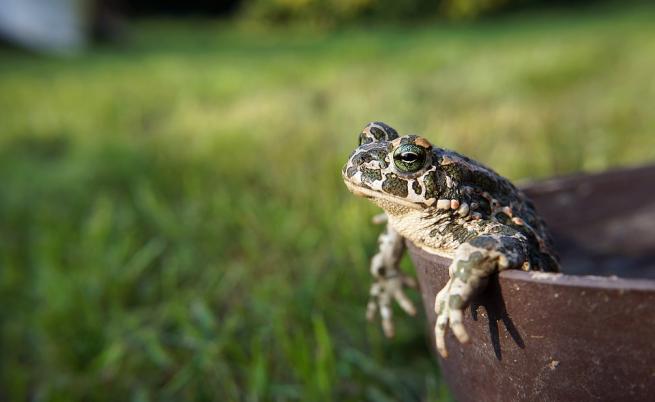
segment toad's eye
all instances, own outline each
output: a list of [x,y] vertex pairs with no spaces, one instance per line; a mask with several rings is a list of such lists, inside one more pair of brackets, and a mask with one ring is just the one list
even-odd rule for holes
[[396,167],[400,172],[409,173],[417,172],[424,167],[427,157],[427,153],[425,148],[412,144],[404,144],[397,148],[393,155],[394,163]]

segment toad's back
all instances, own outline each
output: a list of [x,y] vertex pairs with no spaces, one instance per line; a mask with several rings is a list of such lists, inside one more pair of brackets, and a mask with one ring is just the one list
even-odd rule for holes
[[[524,193],[504,177],[480,163],[454,151],[435,147],[433,151],[433,162],[438,168],[433,171],[427,181],[436,183],[435,189],[439,189],[435,195],[438,199],[458,200],[460,204],[466,203],[476,219],[475,231],[461,241],[466,241],[480,232],[499,233],[509,234],[513,230],[517,230],[527,238],[531,249],[535,251],[531,257],[530,269],[545,271],[558,271],[557,259],[549,232],[544,221],[537,213],[533,203]],[[452,224],[450,230],[456,230]]]

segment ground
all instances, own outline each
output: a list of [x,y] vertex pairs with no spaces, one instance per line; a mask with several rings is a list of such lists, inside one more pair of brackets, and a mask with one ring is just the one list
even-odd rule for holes
[[425,319],[407,319],[398,311],[396,339],[385,340],[378,325],[366,324],[364,314],[369,279],[368,264],[379,228],[369,224],[376,208],[346,192],[339,170],[356,143],[357,133],[369,120],[383,120],[401,131],[423,133],[435,144],[469,154],[513,179],[531,179],[655,160],[655,8],[641,8],[515,16],[462,25],[422,24],[417,27],[362,27],[323,32],[290,29],[261,32],[226,23],[153,21],[136,24],[126,45],[94,49],[85,55],[61,59],[39,57],[8,49],[0,50],[0,284],[1,325],[0,400],[214,400],[307,400],[436,401],[450,398],[427,346]]

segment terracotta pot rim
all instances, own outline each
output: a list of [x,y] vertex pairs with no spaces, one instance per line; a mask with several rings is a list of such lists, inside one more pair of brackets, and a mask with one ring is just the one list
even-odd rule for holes
[[[503,279],[507,279],[517,283],[524,282],[545,284],[549,284],[553,286],[558,286],[601,289],[620,289],[632,291],[650,291],[655,292],[655,280],[646,278],[623,278],[616,276],[580,275],[574,275],[563,273],[546,273],[534,271],[507,270],[500,273],[499,277]],[[408,242],[414,253],[422,253],[427,256],[429,260],[433,261],[435,266],[446,270],[452,259],[428,253],[416,246],[412,242]]]
[[629,278],[623,278],[616,276],[576,275],[571,275],[563,273],[551,274],[553,273],[528,272],[517,270],[510,270],[500,273],[500,277],[520,281],[538,283],[551,283],[556,286],[566,286],[588,288],[620,289],[633,290],[655,291],[655,280],[645,278],[641,279]]

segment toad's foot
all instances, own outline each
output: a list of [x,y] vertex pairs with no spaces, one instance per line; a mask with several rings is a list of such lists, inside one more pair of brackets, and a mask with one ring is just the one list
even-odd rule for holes
[[373,320],[378,310],[382,319],[382,326],[386,336],[391,338],[394,334],[394,327],[392,319],[392,300],[396,301],[404,311],[411,315],[415,315],[416,309],[403,290],[408,287],[416,288],[416,283],[414,279],[403,275],[399,268],[399,264],[405,249],[403,238],[388,225],[378,238],[379,250],[371,260],[370,272],[375,280],[370,290],[370,296],[367,306],[367,319]]
[[515,237],[492,235],[482,235],[462,244],[456,251],[454,259],[449,268],[450,278],[445,287],[437,294],[435,302],[435,311],[437,315],[435,330],[435,337],[437,350],[442,357],[447,357],[445,338],[446,332],[449,326],[460,343],[465,343],[469,341],[469,336],[463,324],[464,311],[476,294],[486,287],[490,274],[509,268],[515,268],[525,260],[525,252],[519,241]]
[[417,286],[414,278],[406,276],[399,272],[394,276],[382,278],[377,278],[376,282],[371,286],[370,293],[370,297],[367,306],[366,316],[369,321],[373,320],[378,310],[379,310],[382,321],[382,325],[385,336],[390,337],[394,337],[395,331],[393,321],[393,312],[391,303],[394,299],[406,313],[412,316],[416,315],[416,310],[412,302],[406,295],[404,291],[405,287],[416,288]]
[[[468,334],[462,323],[465,308],[468,303],[457,290],[453,290],[454,280],[451,278],[443,289],[437,294],[435,302],[435,311],[437,314],[437,319],[435,329],[435,337],[437,350],[442,357],[447,358],[447,350],[445,344],[445,336],[449,324],[456,337],[460,343],[467,343],[470,339]],[[463,289],[466,285],[462,286],[458,280],[458,288]]]

